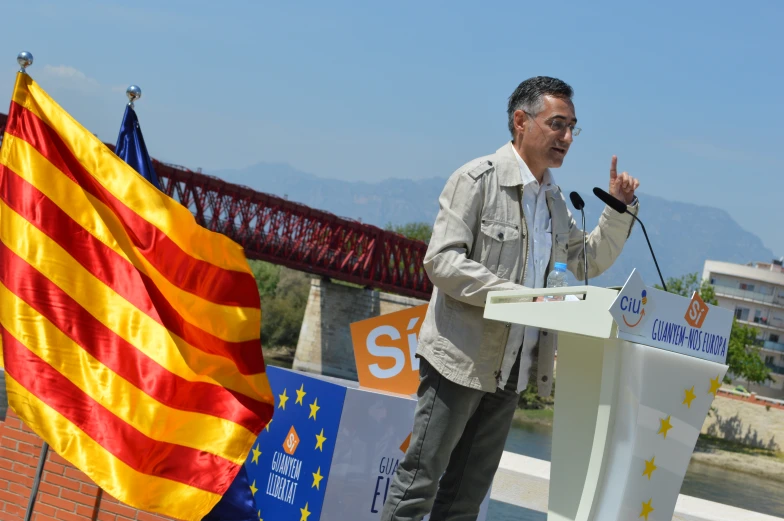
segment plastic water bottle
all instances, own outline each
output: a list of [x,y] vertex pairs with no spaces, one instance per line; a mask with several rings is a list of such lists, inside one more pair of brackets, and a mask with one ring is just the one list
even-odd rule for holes
[[[546,286],[548,288],[559,288],[568,286],[566,271],[566,263],[556,262],[553,269],[547,277]],[[545,296],[544,301],[564,301],[564,296],[551,296]]]

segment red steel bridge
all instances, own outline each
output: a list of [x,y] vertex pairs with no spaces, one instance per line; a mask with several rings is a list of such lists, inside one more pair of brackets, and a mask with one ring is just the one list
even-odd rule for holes
[[[152,160],[165,192],[190,210],[199,224],[209,229],[226,235],[244,247],[247,258],[266,261],[302,271],[360,285],[365,287],[428,300],[433,287],[422,267],[427,244],[376,227],[341,217],[275,196],[263,193],[179,166]],[[0,136],[4,130],[7,115],[0,113]]]

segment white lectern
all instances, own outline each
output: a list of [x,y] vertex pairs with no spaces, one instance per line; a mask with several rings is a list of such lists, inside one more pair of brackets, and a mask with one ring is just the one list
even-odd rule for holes
[[[548,521],[671,520],[681,485],[702,425],[727,368],[725,361],[732,320],[730,311],[703,303],[697,294],[690,299],[645,286],[635,270],[621,291],[585,285],[554,289],[491,292],[487,299],[484,318],[548,329],[558,334],[555,400]],[[536,296],[582,296],[581,300],[534,302]]]

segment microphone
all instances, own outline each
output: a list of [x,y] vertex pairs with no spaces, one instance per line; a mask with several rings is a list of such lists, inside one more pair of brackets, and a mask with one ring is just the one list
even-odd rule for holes
[[608,206],[617,212],[621,214],[627,213],[627,206],[622,202],[608,193],[597,187],[593,188],[593,193]]
[[584,208],[585,204],[580,195],[573,190],[570,194],[570,199],[575,209],[580,211],[582,215],[583,244],[584,264],[584,281],[586,286],[588,286],[587,265],[588,261],[586,251],[586,229]]
[[596,186],[593,190],[593,193],[608,206],[617,212],[621,214],[627,213],[635,219],[640,225],[642,229],[657,270],[663,289],[667,292],[667,288],[662,275],[652,247],[648,237],[647,232],[641,220],[637,218],[637,216],[627,211],[627,206],[621,201]]

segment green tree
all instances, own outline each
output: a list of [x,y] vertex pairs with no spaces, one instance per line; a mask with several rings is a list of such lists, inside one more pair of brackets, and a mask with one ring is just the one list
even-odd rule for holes
[[[750,383],[761,383],[767,380],[771,380],[770,372],[759,353],[760,349],[755,344],[758,333],[757,329],[747,325],[739,324],[733,317],[733,324],[728,349],[727,363],[729,367],[729,373]],[[729,378],[725,376],[725,382],[730,382]]]
[[281,346],[296,347],[301,329],[310,288],[310,279],[306,274],[283,267],[278,267],[278,279],[274,291],[262,297],[261,301],[262,309],[262,320],[261,333],[262,345],[266,347],[276,347]]
[[[700,281],[698,273],[694,272],[679,278],[668,278],[667,283],[667,291],[673,293],[689,298],[693,295],[694,291],[698,290],[702,300],[708,304],[714,305],[718,305],[713,286],[706,280]],[[663,289],[661,285],[656,284],[653,286],[657,289]]]
[[258,260],[248,260],[256,282],[260,297],[264,297],[268,295],[274,294],[276,288],[280,277],[281,266]]
[[261,325],[261,340],[264,348],[279,347],[296,347],[309,294],[310,284],[309,276],[304,273],[289,269],[282,266],[257,260],[248,260],[257,285],[261,301],[262,314]]
[[432,232],[432,226],[426,223],[420,222],[415,222],[402,225],[395,225],[389,222],[384,229],[395,232],[410,239],[422,241],[429,244]]
[[[759,354],[759,347],[755,345],[759,330],[750,326],[738,323],[734,317],[728,346],[727,363],[729,369],[725,379],[725,383],[730,383],[730,375],[751,383],[761,383],[770,379],[770,373]],[[668,278],[667,283],[667,291],[689,298],[693,295],[694,291],[699,290],[700,297],[708,304],[718,305],[714,288],[707,280],[701,280],[696,272],[677,278]],[[654,285],[658,289],[664,289],[659,285]]]

